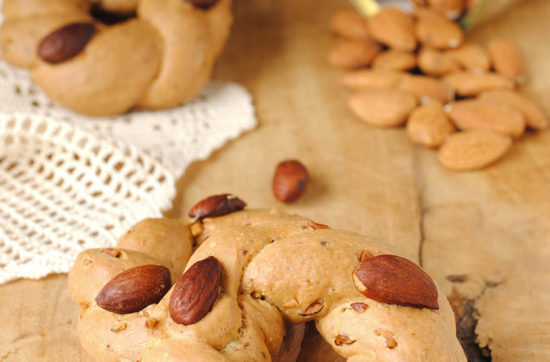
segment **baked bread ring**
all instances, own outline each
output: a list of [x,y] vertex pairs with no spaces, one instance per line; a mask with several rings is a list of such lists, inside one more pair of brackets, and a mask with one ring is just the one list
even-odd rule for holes
[[176,106],[193,98],[210,77],[215,60],[220,54],[227,39],[232,21],[230,0],[4,0],[3,7],[5,19],[0,30],[0,48],[4,59],[13,65],[29,69],[34,82],[48,94],[51,99],[79,113],[96,116],[114,115],[125,112],[132,108],[160,109]]
[[[116,264],[119,270],[150,263],[135,257],[131,263],[114,258],[108,263],[99,259],[97,251],[86,251],[79,256],[69,276],[70,298],[83,306],[79,321],[79,336],[84,347],[96,360],[109,361],[125,359],[147,361],[295,361],[299,350],[287,346],[302,340],[304,322],[315,321],[318,331],[337,353],[351,361],[467,361],[455,334],[455,321],[450,305],[427,274],[388,245],[351,232],[331,229],[300,216],[265,210],[240,210],[245,204],[230,204],[235,199],[222,194],[225,198],[209,204],[203,210],[222,210],[227,215],[210,217],[208,212],[193,212],[198,220],[187,227],[176,221],[179,241],[172,244],[171,237],[157,237],[155,232],[150,233],[149,245],[166,249],[165,245],[186,244],[186,252],[190,251],[193,236],[197,247],[187,263],[185,271],[165,295],[159,295],[153,303],[149,298],[151,287],[138,287],[152,278],[131,277],[140,274],[132,269],[117,275],[112,265]],[[134,232],[122,238],[127,248],[135,248]],[[173,267],[182,259],[175,251],[170,260],[174,264],[163,263],[175,274]],[[124,302],[135,295],[143,296],[144,304],[136,308],[134,301]],[[293,328],[299,328],[299,338],[283,338]],[[101,282],[90,282],[97,277],[101,274]],[[280,359],[282,350],[291,352]]]

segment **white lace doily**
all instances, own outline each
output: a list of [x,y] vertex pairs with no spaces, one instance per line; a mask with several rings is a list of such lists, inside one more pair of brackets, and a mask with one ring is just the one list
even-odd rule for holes
[[0,60],[0,284],[19,278],[39,278],[51,273],[68,271],[78,253],[87,248],[111,246],[128,227],[143,218],[161,216],[161,211],[170,207],[175,191],[175,178],[179,177],[193,161],[204,159],[226,142],[255,127],[257,123],[250,94],[241,86],[233,83],[210,82],[196,99],[181,107],[160,111],[136,111],[116,117],[97,118],[82,116],[52,103],[46,95],[33,84],[27,71],[17,69]]

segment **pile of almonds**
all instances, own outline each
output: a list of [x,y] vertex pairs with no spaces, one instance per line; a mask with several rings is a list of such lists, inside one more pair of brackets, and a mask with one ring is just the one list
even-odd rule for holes
[[412,142],[431,148],[439,148],[439,161],[448,168],[460,171],[480,169],[501,158],[510,148],[513,140],[520,138],[527,128],[534,131],[545,129],[548,124],[547,117],[539,105],[519,93],[515,88],[525,80],[524,58],[518,46],[507,39],[492,39],[487,49],[465,41],[463,29],[452,18],[458,17],[464,10],[464,1],[415,1],[417,7],[411,15],[393,7],[386,7],[368,20],[354,10],[343,10],[333,16],[331,27],[334,34],[342,39],[329,53],[329,63],[349,71],[340,79],[342,85],[354,93],[349,99],[349,107],[359,118],[372,125],[383,127],[405,126]]

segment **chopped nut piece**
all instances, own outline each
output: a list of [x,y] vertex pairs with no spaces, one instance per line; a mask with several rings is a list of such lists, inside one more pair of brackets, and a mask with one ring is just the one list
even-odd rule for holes
[[337,346],[342,346],[340,345],[345,344],[349,345],[352,344],[356,342],[356,340],[353,340],[349,337],[345,335],[337,335],[334,340],[334,344]]

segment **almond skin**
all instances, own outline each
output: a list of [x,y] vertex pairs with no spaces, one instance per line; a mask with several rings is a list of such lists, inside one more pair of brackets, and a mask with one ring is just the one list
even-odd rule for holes
[[515,43],[506,39],[498,38],[493,40],[488,44],[489,55],[495,71],[519,83],[523,83],[525,79],[525,67],[523,55],[519,46]]
[[349,72],[342,77],[340,82],[343,86],[352,91],[359,91],[367,89],[389,89],[395,87],[399,81],[404,75],[404,73],[386,70],[375,70],[366,69],[362,70],[358,70]]
[[489,56],[485,50],[478,45],[469,43],[468,44],[464,44],[459,47],[455,49],[448,50],[446,54],[453,59],[463,68],[470,71],[488,71],[490,67],[490,61]]
[[451,119],[457,127],[463,130],[484,130],[499,133],[514,138],[518,138],[524,133],[525,125],[525,119],[521,113],[506,105],[492,102],[477,100],[464,100],[450,103],[445,106],[445,110]]
[[189,213],[189,217],[201,219],[207,217],[215,217],[225,215],[233,212],[242,210],[246,207],[246,203],[237,197],[231,194],[222,194],[218,195],[214,195],[200,201],[192,207]]
[[385,51],[378,54],[374,59],[371,66],[375,69],[384,70],[405,71],[414,68],[416,65],[416,58],[414,54],[405,51],[390,49]]
[[382,303],[419,308],[426,308],[435,310],[439,309],[438,300],[438,291],[433,281],[427,273],[414,263],[404,258],[394,255],[379,255],[362,261],[352,274],[356,288],[367,297]]
[[537,103],[517,92],[505,90],[492,90],[481,93],[478,99],[492,102],[505,104],[515,109],[524,115],[527,125],[530,129],[541,130],[547,128],[549,122],[544,111]]
[[272,189],[275,196],[279,201],[290,203],[295,201],[303,195],[309,183],[309,175],[305,166],[297,160],[286,160],[278,164],[275,171],[272,182]]
[[476,96],[485,90],[496,89],[506,89],[510,90],[514,88],[515,85],[513,81],[501,75],[493,73],[479,73],[458,72],[447,75],[442,79],[451,86],[455,91],[457,95],[466,97],[471,96]]
[[512,144],[511,138],[492,132],[475,130],[456,133],[450,136],[448,140],[440,147],[438,156],[441,163],[446,167],[452,170],[459,171],[479,170],[493,163],[504,156],[508,151]]
[[428,48],[422,48],[419,52],[417,62],[418,62],[418,66],[422,71],[423,73],[436,76],[442,76],[451,73],[456,72],[460,70],[460,64],[446,52]]
[[56,64],[67,61],[80,53],[86,46],[96,31],[95,24],[88,22],[80,22],[66,25],[54,31],[41,40],[38,46],[37,53],[39,57],[47,63]]
[[375,56],[380,52],[381,48],[377,43],[372,40],[345,40],[347,41],[342,41],[330,51],[328,60],[331,65],[348,69],[360,68],[368,66]]
[[403,77],[397,85],[397,89],[415,95],[419,101],[429,99],[438,101],[445,103],[454,99],[454,93],[452,88],[447,84],[437,79],[428,76],[416,75],[409,75]]
[[341,10],[334,14],[331,21],[331,31],[337,36],[353,40],[365,40],[371,37],[368,30],[366,19],[361,16],[356,10]]
[[106,284],[97,296],[95,300],[100,307],[106,310],[119,314],[133,313],[141,310],[151,304],[158,303],[171,287],[171,280],[169,268],[159,265],[141,265],[127,270],[119,274]]
[[415,28],[415,33],[418,40],[424,46],[439,49],[445,49],[456,48],[464,42],[464,33],[458,24],[445,18],[436,12],[424,8],[416,9],[417,20]]
[[367,123],[378,126],[387,127],[399,126],[404,123],[409,115],[416,106],[417,102],[416,98],[411,94],[402,91],[391,89],[373,89],[371,90],[366,90],[353,96],[349,100],[349,105],[352,111],[360,118]]
[[407,14],[396,8],[392,7],[385,7],[373,17],[368,20],[368,27],[372,37],[381,43],[397,50],[412,51],[416,48],[417,44],[414,34],[414,22],[413,17],[409,14]]
[[455,132],[455,128],[446,115],[442,104],[438,102],[430,102],[420,106],[413,111],[409,117],[406,128],[410,139],[414,142],[421,145],[434,148],[441,146],[450,135]]
[[193,264],[180,278],[174,286],[169,303],[169,309],[171,318],[177,323],[185,325],[191,325],[201,320],[211,309],[218,296],[221,282],[221,267],[216,257],[210,256]]

